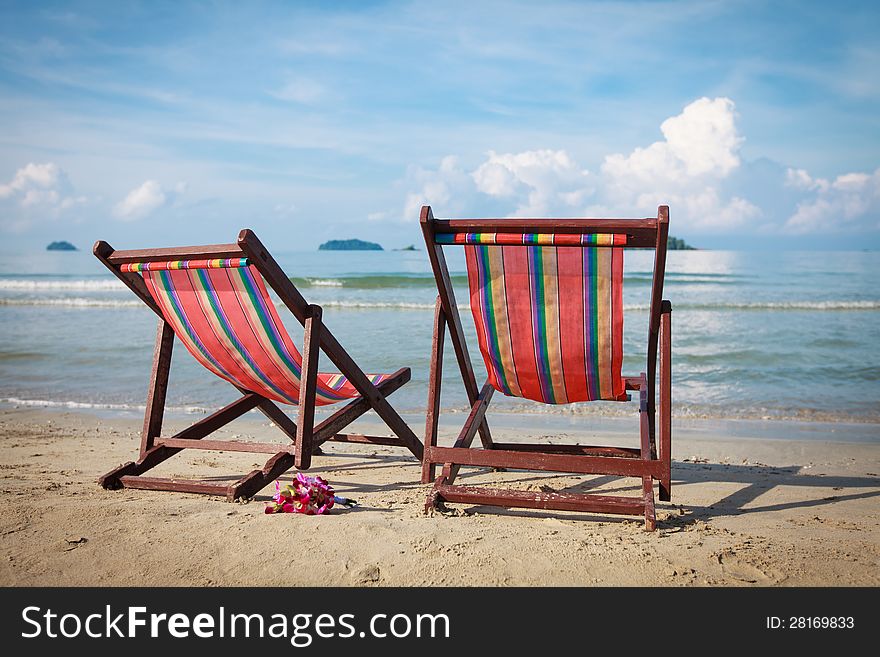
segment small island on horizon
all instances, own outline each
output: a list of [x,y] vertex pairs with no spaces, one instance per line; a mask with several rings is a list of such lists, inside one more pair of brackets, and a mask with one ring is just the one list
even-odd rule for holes
[[692,246],[688,244],[682,239],[671,236],[668,236],[667,245],[667,250],[697,250],[697,248]]
[[339,251],[360,250],[383,251],[382,246],[376,243],[365,241],[358,239],[348,239],[344,240],[330,240],[320,245],[317,250],[330,250]]
[[46,250],[51,251],[77,251],[78,249],[74,245],[67,241],[63,240],[59,241],[54,241],[49,244],[46,248]]

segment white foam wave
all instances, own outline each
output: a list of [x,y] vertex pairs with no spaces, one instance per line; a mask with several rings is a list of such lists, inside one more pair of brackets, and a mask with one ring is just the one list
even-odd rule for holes
[[93,409],[116,410],[146,410],[144,405],[84,402],[34,399],[23,399],[15,397],[10,397],[6,398],[0,398],[0,402],[12,404],[19,406],[42,407],[68,408],[73,409]]
[[[775,310],[781,311],[790,310],[825,311],[872,310],[880,310],[880,301],[787,301],[712,303],[673,303],[673,309],[678,310]],[[434,303],[383,301],[363,301],[348,299],[350,300],[329,300],[319,303],[323,308],[363,309],[434,310]],[[650,304],[625,304],[624,310],[630,312],[650,310]],[[459,310],[470,311],[470,304],[458,304]]]
[[78,291],[95,291],[121,290],[126,289],[122,282],[114,279],[47,280],[37,279],[0,279],[0,290],[35,291],[50,291],[55,290]]
[[[673,304],[675,310],[751,310],[791,311],[795,310],[818,311],[880,310],[880,301],[841,301],[803,302],[782,302],[723,303],[715,304]],[[47,306],[70,307],[139,307],[143,305],[141,301],[134,299],[119,300],[103,298],[92,298],[72,297],[66,298],[15,297],[11,298],[0,298],[0,306]],[[372,310],[380,309],[421,311],[434,309],[434,303],[382,301],[328,300],[320,304],[324,308]],[[649,310],[649,304],[626,304],[625,311],[632,312]],[[459,303],[458,308],[462,311],[469,311],[471,306]]]
[[[378,302],[346,300],[329,300],[319,304],[324,308],[357,309],[387,309],[410,310],[433,310],[435,306],[434,303],[402,302],[386,301],[388,302]],[[459,310],[469,310],[469,305],[458,305]]]
[[[673,304],[673,309],[703,310],[786,310],[835,311],[852,310],[880,310],[880,301],[871,300],[855,301],[834,300],[818,301],[795,301],[744,302],[698,304]],[[647,309],[646,305],[639,309]]]
[[[93,410],[144,411],[146,407],[142,404],[113,403],[34,399],[23,399],[15,397],[0,398],[0,403],[6,403],[18,406],[35,407],[63,408],[83,410]],[[172,406],[166,407],[166,411],[179,412],[189,414],[207,414],[217,410],[195,405],[191,406]]]
[[46,306],[69,307],[139,307],[144,305],[142,301],[135,299],[118,300],[94,298],[83,298],[72,297],[68,298],[0,298],[0,306]]
[[[875,414],[863,415],[829,411],[825,412],[808,409],[790,409],[773,412],[764,409],[724,407],[694,406],[686,404],[676,404],[673,409],[673,417],[679,420],[705,419],[712,420],[746,420],[816,422],[842,422],[871,425],[880,424],[880,416]],[[579,418],[633,418],[637,416],[637,402],[621,403],[602,402],[591,404],[550,405],[513,403],[499,404],[492,412],[497,414],[542,417]],[[65,400],[25,399],[14,397],[0,398],[0,403],[19,407],[50,408],[89,411],[109,411],[143,413],[146,407],[142,404],[73,401]],[[194,405],[166,407],[165,411],[193,415],[207,415],[217,409]],[[468,412],[467,406],[447,406],[441,410],[446,413],[463,414]],[[423,409],[400,409],[406,413],[419,414]],[[259,412],[255,409],[248,412],[254,414]]]
[[343,281],[335,279],[314,279],[308,278],[309,285],[313,287],[343,287],[344,285]]

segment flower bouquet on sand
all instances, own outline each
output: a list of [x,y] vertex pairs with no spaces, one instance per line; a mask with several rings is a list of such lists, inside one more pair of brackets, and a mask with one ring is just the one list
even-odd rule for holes
[[336,504],[351,507],[358,504],[353,500],[334,495],[332,487],[322,477],[305,475],[298,472],[292,483],[282,488],[281,483],[276,480],[275,485],[276,491],[272,498],[273,502],[268,504],[265,508],[265,514],[282,513],[300,513],[308,515],[318,515],[326,513]]

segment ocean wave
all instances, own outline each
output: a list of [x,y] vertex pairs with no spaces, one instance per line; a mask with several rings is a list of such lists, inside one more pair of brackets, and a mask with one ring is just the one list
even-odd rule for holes
[[[420,274],[398,274],[375,274],[329,277],[291,277],[290,280],[296,285],[303,288],[316,287],[332,287],[354,289],[434,288],[436,284],[433,275],[428,273]],[[668,284],[693,284],[732,285],[740,282],[739,277],[727,275],[707,274],[683,274],[667,273],[665,279]],[[652,273],[648,272],[625,273],[624,280],[625,285],[640,286],[650,285],[652,281]],[[454,286],[464,288],[468,285],[467,275],[463,273],[450,274],[450,279]]]
[[[4,298],[0,297],[0,306],[43,306],[66,307],[144,307],[143,302],[137,299],[128,299],[122,300],[103,298],[82,298],[78,297],[62,298],[34,297]],[[397,310],[434,310],[435,304],[430,303],[384,301],[329,300],[318,304],[325,308],[376,310],[388,309]],[[469,305],[458,305],[459,310],[469,311]],[[280,301],[273,296],[276,306],[281,306]]]
[[0,280],[0,290],[29,291],[55,291],[60,290],[85,292],[90,291],[115,291],[127,289],[121,281],[114,279],[98,279],[58,280],[30,279],[9,278]]
[[[373,309],[414,310],[433,310],[435,307],[435,303],[403,302],[389,301],[382,301],[374,302],[368,301],[344,300],[330,300],[318,304],[325,308],[354,309],[362,309],[366,310]],[[459,304],[457,308],[461,311],[470,311],[470,306],[466,304]]]
[[0,298],[0,306],[43,306],[66,307],[140,307],[144,306],[142,301],[135,299],[118,300],[103,298],[79,298],[75,297],[63,298],[26,298]]
[[[674,310],[678,312],[687,311],[728,311],[732,310],[747,311],[871,311],[880,310],[880,301],[771,301],[767,302],[697,303],[673,303]],[[44,306],[67,307],[141,307],[143,302],[133,298],[128,299],[69,297],[0,297],[0,306]],[[318,304],[325,308],[333,308],[359,310],[389,310],[414,311],[433,310],[434,303],[399,301],[376,301],[352,299],[344,300],[326,300]],[[650,309],[649,304],[625,304],[624,310],[628,312],[644,312]],[[458,304],[460,311],[469,311],[471,307],[467,304]]]
[[305,279],[311,287],[344,287],[344,282],[337,279]]
[[[146,409],[146,405],[140,404],[97,402],[88,402],[64,400],[24,399],[13,397],[0,398],[0,403],[5,403],[17,406],[59,408],[64,408],[82,410],[104,410],[127,411],[138,411],[142,412]],[[189,406],[166,406],[166,411],[190,414],[208,414],[217,410],[195,405]]]
[[[411,288],[436,288],[434,276],[430,274],[374,274],[336,277],[291,277],[290,279],[296,286],[304,288],[315,287],[332,287],[354,289],[388,289]],[[467,286],[467,276],[460,274],[450,276],[454,285]]]
[[[673,418],[680,420],[749,420],[772,421],[823,422],[843,422],[857,424],[880,424],[880,413],[872,411],[866,413],[852,412],[841,410],[819,410],[811,408],[770,408],[757,405],[739,407],[727,404],[723,407],[703,404],[682,403],[673,405],[672,412]],[[638,419],[638,401],[628,402],[595,402],[584,404],[550,405],[513,402],[495,405],[491,412],[506,415],[525,414],[535,416],[547,415],[574,418],[627,418]],[[462,407],[453,412],[467,412],[468,408]]]
[[[792,421],[811,423],[840,422],[863,425],[880,424],[880,414],[875,412],[863,413],[850,413],[843,411],[789,408],[781,409],[756,406],[738,407],[727,405],[723,407],[697,404],[674,404],[673,417],[677,420],[731,420]],[[605,418],[625,418],[638,420],[638,402],[632,401],[627,403],[613,402],[597,402],[586,404],[551,405],[511,402],[493,405],[492,413],[508,417],[512,416],[553,417],[574,419]],[[26,399],[15,397],[0,398],[0,403],[21,407],[66,409],[87,411],[144,412],[145,404],[39,399]],[[166,407],[166,412],[190,415],[208,415],[217,409],[198,405],[171,405]],[[456,415],[465,415],[469,410],[466,406],[444,406],[440,412]],[[425,411],[423,407],[401,408],[400,413],[420,415]],[[255,414],[259,411],[255,409],[248,412]]]
[[[811,311],[845,311],[880,310],[880,300],[870,300],[849,301],[841,300],[807,301],[793,300],[792,301],[740,302],[712,303],[673,303],[673,308],[677,310],[747,310],[800,311],[804,310]],[[648,305],[640,306],[626,307],[626,309],[638,309],[647,310]]]

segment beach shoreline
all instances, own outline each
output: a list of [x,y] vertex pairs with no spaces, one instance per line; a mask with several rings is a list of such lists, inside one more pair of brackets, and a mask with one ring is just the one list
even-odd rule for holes
[[[339,494],[359,501],[357,509],[337,509],[327,516],[265,515],[262,510],[272,491],[267,487],[248,504],[231,504],[214,497],[132,490],[104,491],[95,482],[106,471],[137,456],[141,420],[64,409],[0,408],[0,464],[5,512],[0,520],[0,586],[247,586],[436,586],[440,585],[537,586],[647,585],[651,586],[880,586],[880,445],[869,440],[876,425],[820,423],[676,420],[673,448],[673,503],[658,503],[658,532],[645,533],[641,519],[450,505],[450,513],[422,513],[428,486],[419,483],[420,465],[402,449],[330,444],[310,472],[326,478]],[[524,420],[499,414],[489,420],[510,440],[589,442],[598,438],[625,445],[629,423],[613,418],[596,422],[594,418]],[[499,473],[464,469],[467,483],[491,482],[534,490],[583,490],[634,495],[641,485],[635,480],[512,472]],[[265,455],[191,451],[167,461],[155,475],[232,479],[263,464]],[[231,424],[217,437],[279,441],[282,436],[259,415]],[[441,426],[441,445],[449,441],[463,417],[451,413]],[[168,429],[183,428],[194,418],[171,417]],[[358,427],[382,433],[382,428],[367,419]],[[420,418],[407,418],[417,434],[421,434]]]

